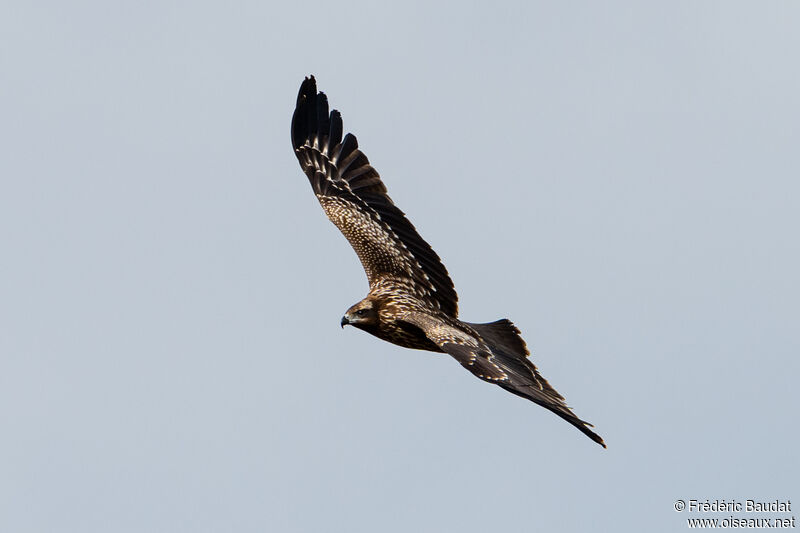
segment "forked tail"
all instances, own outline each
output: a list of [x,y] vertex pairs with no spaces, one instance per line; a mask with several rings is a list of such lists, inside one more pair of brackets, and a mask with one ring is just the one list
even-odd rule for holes
[[474,366],[463,365],[482,379],[496,384],[510,392],[534,402],[553,412],[577,428],[594,441],[606,448],[603,439],[589,428],[593,426],[577,417],[566,404],[563,397],[543,378],[529,358],[529,352],[519,330],[506,318],[494,322],[482,324],[464,323],[481,336],[492,352],[491,362],[502,369],[508,378],[503,380],[487,379],[485,375],[477,374]]

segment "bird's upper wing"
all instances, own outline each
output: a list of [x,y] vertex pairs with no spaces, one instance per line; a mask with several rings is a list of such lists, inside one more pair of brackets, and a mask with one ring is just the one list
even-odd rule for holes
[[433,309],[437,309],[452,317],[457,316],[457,296],[452,282],[439,257],[420,236],[401,210],[393,204],[379,175],[358,147],[356,137],[348,133],[343,139],[343,126],[339,111],[329,112],[326,95],[317,92],[315,79],[312,75],[301,85],[292,121],[292,143],[297,157],[329,219],[339,228],[355,250],[365,270],[371,286],[383,279],[389,278],[412,281],[418,297]]
[[592,425],[578,418],[566,404],[564,399],[542,376],[528,357],[529,353],[518,329],[509,321],[505,319],[486,324],[472,324],[412,311],[403,317],[403,321],[419,328],[431,340],[473,374],[483,380],[497,385],[514,394],[530,400],[551,411],[567,421],[600,445],[605,446],[602,438],[589,429]]

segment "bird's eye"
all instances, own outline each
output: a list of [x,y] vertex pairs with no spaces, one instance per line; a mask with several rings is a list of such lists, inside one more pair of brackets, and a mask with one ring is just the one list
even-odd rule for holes
[[356,311],[356,315],[359,316],[363,316],[366,314],[366,310],[364,309],[360,309]]

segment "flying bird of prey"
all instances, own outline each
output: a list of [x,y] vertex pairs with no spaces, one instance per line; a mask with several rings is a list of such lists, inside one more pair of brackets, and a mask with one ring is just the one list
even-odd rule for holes
[[369,292],[365,298],[348,309],[341,321],[342,326],[351,325],[389,342],[405,347],[447,353],[477,377],[546,408],[576,427],[587,436],[605,448],[604,440],[590,429],[591,425],[577,417],[565,403],[564,399],[542,376],[528,357],[529,353],[518,329],[507,319],[481,324],[460,321],[457,317],[457,295],[450,277],[439,257],[390,198],[378,173],[359,149],[356,137],[349,133],[343,136],[343,124],[339,111],[329,111],[326,94],[317,91],[315,78],[305,78],[300,88],[291,126],[292,144],[296,155],[325,213],[349,241],[361,261],[369,282]]

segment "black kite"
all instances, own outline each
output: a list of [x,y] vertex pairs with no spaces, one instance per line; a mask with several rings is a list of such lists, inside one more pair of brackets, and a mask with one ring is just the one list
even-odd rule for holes
[[518,329],[507,319],[485,324],[461,322],[457,317],[457,295],[447,271],[438,256],[391,200],[379,175],[359,149],[355,136],[349,133],[343,137],[343,125],[339,111],[329,112],[326,95],[317,91],[313,75],[302,83],[292,121],[291,136],[296,156],[328,218],[339,228],[355,250],[366,272],[370,288],[368,296],[347,310],[340,325],[351,325],[400,346],[449,354],[477,377],[536,403],[563,418],[605,448],[602,438],[588,428],[592,426],[577,417],[565,403],[563,398],[540,374],[528,357],[529,353]]

